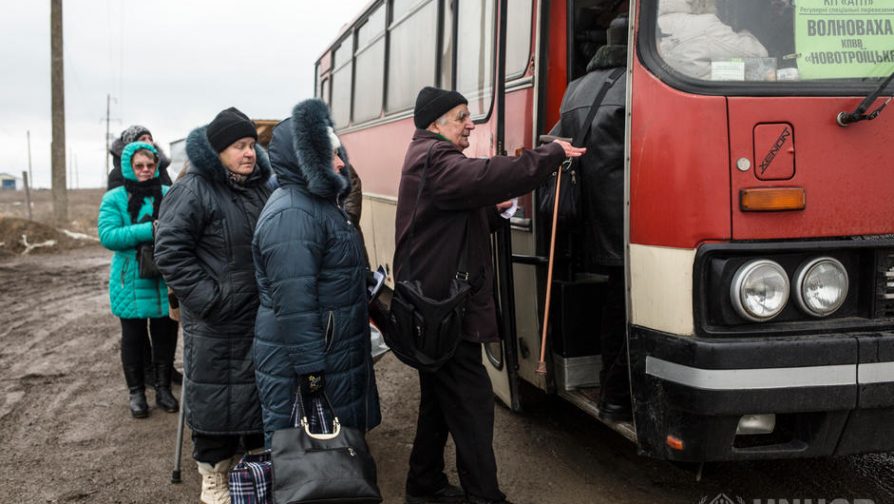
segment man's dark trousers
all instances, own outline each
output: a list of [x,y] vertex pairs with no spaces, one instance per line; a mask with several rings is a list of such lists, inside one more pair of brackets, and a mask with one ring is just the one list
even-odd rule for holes
[[411,455],[406,490],[411,495],[430,495],[448,484],[444,469],[444,450],[448,434],[452,435],[456,449],[457,463],[460,482],[467,495],[498,502],[505,499],[498,486],[496,462],[493,450],[494,407],[492,385],[481,360],[482,344],[463,341],[452,358],[434,373],[419,372],[421,395],[416,435]]

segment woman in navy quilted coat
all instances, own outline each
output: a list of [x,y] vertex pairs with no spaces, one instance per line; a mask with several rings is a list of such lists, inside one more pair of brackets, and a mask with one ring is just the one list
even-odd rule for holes
[[259,218],[253,242],[253,255],[260,297],[253,354],[267,443],[273,431],[289,427],[289,419],[296,392],[300,385],[306,403],[324,391],[342,425],[369,430],[381,421],[377,391],[370,353],[370,342],[365,281],[368,270],[359,233],[341,206],[350,188],[348,175],[342,171],[344,164],[335,151],[341,145],[333,131],[327,106],[322,101],[314,99],[298,103],[290,117],[275,127],[269,148],[270,160],[280,186],[271,196]]
[[178,402],[171,393],[171,373],[176,341],[176,325],[168,316],[168,301],[165,283],[161,277],[141,278],[139,269],[137,246],[153,243],[153,222],[157,219],[161,200],[169,187],[161,184],[159,177],[158,152],[151,143],[133,142],[124,147],[121,158],[121,168],[124,184],[105,193],[99,208],[98,231],[101,244],[114,252],[110,270],[109,291],[112,314],[120,318],[122,328],[121,357],[125,378],[130,394],[130,408],[133,418],[146,418],[149,410],[145,395],[144,364],[144,343],[151,329],[153,358],[156,378],[156,404],[168,412],[178,412]]

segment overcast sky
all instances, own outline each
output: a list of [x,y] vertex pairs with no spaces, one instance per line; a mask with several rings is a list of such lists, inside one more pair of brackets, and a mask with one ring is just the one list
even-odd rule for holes
[[[185,136],[194,127],[209,122],[218,111],[234,105],[253,118],[278,119],[286,117],[295,103],[313,95],[314,61],[335,38],[342,26],[368,4],[370,0],[256,0],[251,2],[230,0],[154,0],[148,3],[131,0],[64,0],[64,51],[67,161],[76,160],[79,187],[105,187],[105,132],[106,94],[112,94],[110,131],[116,136],[131,123],[147,126],[168,154],[170,142]],[[50,89],[50,0],[4,2],[0,23],[0,58],[3,68],[0,78],[0,171],[20,176],[28,165],[26,130],[31,132],[32,168],[35,187],[50,187],[51,98]]]

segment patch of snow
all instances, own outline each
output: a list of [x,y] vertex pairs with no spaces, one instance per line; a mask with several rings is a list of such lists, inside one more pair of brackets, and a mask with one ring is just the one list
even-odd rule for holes
[[32,250],[36,248],[46,247],[50,247],[55,246],[56,242],[55,240],[48,240],[40,243],[32,244],[28,244],[27,236],[23,234],[21,242],[26,247],[20,255],[26,255]]
[[74,232],[64,229],[58,230],[71,239],[80,240],[99,241],[99,238],[95,237],[82,233]]

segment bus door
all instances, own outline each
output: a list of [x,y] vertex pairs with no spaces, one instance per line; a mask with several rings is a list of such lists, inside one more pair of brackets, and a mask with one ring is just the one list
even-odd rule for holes
[[[495,243],[502,326],[507,337],[501,347],[491,346],[484,353],[498,396],[515,409],[521,407],[516,383],[525,382],[547,392],[555,392],[592,414],[596,414],[601,360],[599,344],[601,315],[608,279],[606,275],[578,270],[572,265],[575,244],[565,237],[576,229],[560,229],[564,235],[557,242],[555,274],[552,290],[546,375],[537,374],[548,264],[549,216],[537,210],[537,197],[535,192],[520,198],[521,209],[511,221],[510,229],[498,235]],[[607,28],[617,9],[616,0],[535,1],[526,19],[533,20],[532,67],[524,76],[532,83],[527,87],[514,84],[510,69],[501,74],[506,77],[497,93],[507,102],[498,111],[502,127],[498,126],[504,150],[513,155],[518,147],[534,147],[540,134],[547,133],[558,120],[560,106],[567,83],[585,74],[588,63],[600,47],[606,44]],[[500,383],[509,385],[510,396],[508,402],[501,394]],[[512,42],[502,52],[511,63]],[[624,428],[624,435],[633,439],[632,426]],[[511,3],[508,19],[518,19],[512,11],[517,3]],[[514,35],[511,20],[507,31],[510,42]]]
[[[532,42],[533,4],[538,3],[532,0],[512,2],[501,0],[497,2],[495,100],[491,120],[494,125],[493,155],[513,155],[515,150],[530,144],[530,128],[526,128],[524,117],[529,116],[533,92],[532,79],[530,75],[530,58]],[[483,345],[483,361],[491,380],[495,395],[513,411],[519,411],[521,407],[518,390],[519,354],[518,340],[516,336],[518,332],[515,277],[513,270],[513,236],[520,231],[530,233],[530,219],[525,217],[527,210],[530,206],[529,197],[523,197],[518,210],[510,219],[510,227],[504,227],[495,233],[492,240],[496,301],[501,341]],[[511,80],[518,89],[507,94],[507,80]]]

